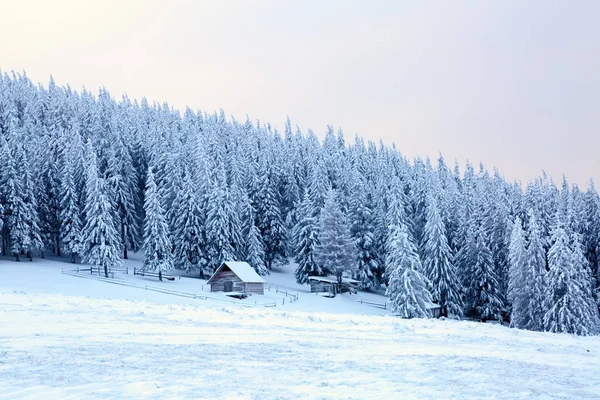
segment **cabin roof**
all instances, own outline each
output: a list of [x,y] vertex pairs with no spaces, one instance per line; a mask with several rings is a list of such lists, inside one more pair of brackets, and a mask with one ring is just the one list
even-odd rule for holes
[[210,284],[213,279],[226,266],[239,278],[244,282],[249,283],[263,283],[265,282],[247,262],[231,261],[224,261],[221,265],[210,278],[207,283]]
[[[328,283],[338,283],[338,278],[334,276],[310,276],[309,275],[308,280],[318,281]],[[352,284],[356,284],[360,282],[358,281],[350,278],[342,277],[342,283]]]

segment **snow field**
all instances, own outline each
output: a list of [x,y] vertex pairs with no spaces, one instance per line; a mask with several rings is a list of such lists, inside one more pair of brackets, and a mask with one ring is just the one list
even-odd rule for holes
[[402,320],[394,317],[296,312],[268,309],[229,307],[205,307],[47,294],[4,293],[0,296],[0,340],[2,344],[0,370],[0,399],[59,398],[63,399],[110,398],[294,399],[300,398],[356,399],[445,398],[597,398],[600,388],[596,378],[600,367],[598,338],[526,332],[491,325],[445,320]]
[[[597,378],[600,367],[600,338],[538,333],[505,328],[497,325],[447,320],[403,320],[396,317],[363,314],[389,312],[357,303],[358,296],[344,295],[329,299],[307,293],[308,287],[297,285],[287,268],[265,277],[269,283],[300,292],[299,301],[275,308],[249,307],[190,299],[60,274],[60,268],[72,265],[52,260],[36,260],[31,263],[0,262],[0,399],[121,399],[125,398],[186,399],[310,399],[500,398],[554,398],[565,399],[600,398],[600,385]],[[193,287],[201,281],[189,278],[161,283],[154,279],[125,275],[126,279],[179,290]],[[360,295],[375,302],[381,296],[361,292]]]

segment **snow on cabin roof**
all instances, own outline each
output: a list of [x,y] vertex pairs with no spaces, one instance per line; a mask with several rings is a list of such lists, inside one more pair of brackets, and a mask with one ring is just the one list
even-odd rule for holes
[[231,261],[224,261],[221,265],[210,278],[207,283],[210,283],[215,276],[222,270],[223,266],[227,266],[230,270],[244,282],[249,283],[263,283],[265,282],[247,262]]

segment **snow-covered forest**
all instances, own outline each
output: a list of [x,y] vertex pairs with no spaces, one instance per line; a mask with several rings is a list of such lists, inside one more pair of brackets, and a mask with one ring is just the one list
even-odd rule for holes
[[228,118],[223,111],[211,114],[187,109],[182,113],[165,104],[138,103],[125,96],[116,101],[104,88],[97,95],[67,87],[34,85],[24,74],[0,75],[0,198],[3,254],[19,260],[51,254],[70,255],[73,262],[93,263],[106,271],[120,265],[129,252],[145,250],[145,269],[162,272],[177,268],[207,276],[224,260],[247,260],[261,275],[292,258],[297,262],[296,280],[305,284],[309,275],[348,275],[360,281],[363,289],[386,287],[393,310],[403,317],[428,317],[431,301],[442,306],[442,314],[494,320],[509,316],[513,327],[585,335],[598,333],[600,326],[598,307],[600,232],[600,198],[592,183],[584,192],[564,179],[558,185],[544,175],[524,184],[506,181],[498,170],[470,165],[447,164],[444,159],[407,159],[397,147],[365,142],[358,136],[351,140],[329,126],[321,143],[313,131],[302,132],[288,120],[281,132],[265,122]]

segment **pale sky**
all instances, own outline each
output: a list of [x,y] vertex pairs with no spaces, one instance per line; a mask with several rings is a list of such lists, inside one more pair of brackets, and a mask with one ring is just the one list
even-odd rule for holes
[[509,179],[530,180],[543,169],[559,183],[562,173],[585,189],[591,176],[600,187],[600,44],[600,1],[424,1],[284,0],[190,1],[178,0],[30,1],[0,0],[0,70],[25,70],[32,80],[46,84],[51,73],[58,84],[69,83],[74,89],[106,87],[116,99],[125,91],[132,97],[167,102],[182,110],[187,106],[209,112],[221,109],[241,120],[247,115],[282,129],[287,115],[306,132],[309,127],[322,137],[328,124],[343,128],[347,141],[353,141],[355,132],[368,140],[394,142],[405,155],[437,158],[439,150],[452,166],[454,158],[497,167]]

